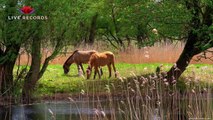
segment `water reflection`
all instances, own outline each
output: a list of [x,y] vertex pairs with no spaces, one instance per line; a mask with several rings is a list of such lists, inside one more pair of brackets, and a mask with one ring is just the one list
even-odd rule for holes
[[96,114],[102,114],[108,116],[110,116],[110,109],[103,100],[102,102],[101,100],[101,107],[94,109],[99,106],[98,105],[97,103],[100,103],[100,101],[96,102],[87,102],[83,101],[71,102],[67,102],[62,101],[58,102],[47,102],[29,105],[22,105],[12,106],[9,108],[0,108],[0,120],[47,120],[53,119],[62,120],[78,120],[84,118],[82,117],[86,117],[86,119],[93,119],[95,113]]

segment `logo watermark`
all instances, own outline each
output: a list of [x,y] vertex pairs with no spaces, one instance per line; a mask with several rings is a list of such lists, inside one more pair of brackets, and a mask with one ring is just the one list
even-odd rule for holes
[[32,14],[36,11],[35,10],[33,7],[29,6],[24,6],[21,8],[17,10],[23,15],[13,16],[7,16],[7,19],[10,20],[48,20],[48,17],[43,15],[30,15]]
[[35,9],[30,6],[25,6],[20,9],[18,10],[23,14],[30,14],[34,13]]

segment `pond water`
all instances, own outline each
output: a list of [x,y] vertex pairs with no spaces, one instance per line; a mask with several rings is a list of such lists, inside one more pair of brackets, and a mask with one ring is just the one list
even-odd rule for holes
[[[29,105],[12,105],[8,107],[0,107],[0,120],[127,120],[131,119],[140,120],[146,119],[147,120],[152,120],[171,119],[186,120],[190,118],[207,118],[210,120],[212,117],[212,98],[198,97],[198,99],[187,99],[180,97],[183,99],[171,99],[171,100],[166,97],[162,100],[161,107],[155,107],[159,105],[157,105],[155,100],[146,99],[142,99],[135,97],[131,97],[126,100],[122,98],[106,99],[101,100],[87,99],[82,99],[76,100],[70,99],[70,101],[45,101],[40,103],[36,103]],[[190,114],[188,115],[189,112],[194,114],[194,116]],[[190,107],[190,110],[185,108]],[[196,114],[198,110],[199,114]]]
[[82,101],[68,102],[64,101],[50,102],[45,101],[47,102],[33,104],[31,105],[18,105],[10,106],[10,108],[0,108],[0,120],[49,120],[53,119],[62,120],[70,120],[89,119],[93,120],[95,116],[100,118],[104,116],[106,117],[110,117],[112,113],[113,110],[109,108],[106,101],[91,101],[93,102]]

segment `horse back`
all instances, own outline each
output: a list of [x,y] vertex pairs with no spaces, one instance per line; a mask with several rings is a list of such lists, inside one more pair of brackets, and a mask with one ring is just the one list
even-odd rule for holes
[[90,50],[92,51],[79,51],[75,53],[74,57],[74,61],[77,63],[88,63],[89,60],[92,54],[96,53],[96,51],[94,50]]
[[103,51],[102,55],[104,59],[109,59],[107,60],[112,62],[113,61],[115,56],[114,55],[112,52],[108,51],[104,52]]
[[98,57],[97,61],[100,66],[104,66],[109,64],[114,63],[114,54],[111,52],[107,52],[109,51],[98,54],[98,56],[96,57]]

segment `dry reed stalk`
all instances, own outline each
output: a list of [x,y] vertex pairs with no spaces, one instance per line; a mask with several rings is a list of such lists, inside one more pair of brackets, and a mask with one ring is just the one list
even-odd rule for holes
[[[100,52],[107,51],[111,51],[115,53],[117,62],[130,63],[134,64],[137,63],[175,63],[181,53],[183,49],[184,45],[183,43],[172,44],[162,43],[156,43],[154,46],[150,47],[146,47],[139,49],[138,50],[137,46],[132,46],[128,48],[125,50],[115,50],[113,47],[106,43],[102,42],[98,42],[94,45],[91,46],[87,45],[82,45],[77,47],[79,48],[72,48],[68,49],[67,53],[63,52],[50,62],[50,64],[63,64],[66,60],[72,53],[75,49],[84,50],[92,50],[90,49],[96,50]],[[26,65],[28,61],[28,56],[26,52],[22,52],[21,56],[20,57],[20,64],[22,65]],[[195,61],[198,55],[196,56],[195,56],[191,62],[192,63],[205,63],[210,64],[213,62],[210,60],[206,59],[202,59],[202,61]],[[51,50],[48,50],[47,52],[46,48],[43,52],[42,61],[48,56],[51,55]],[[31,62],[31,58],[30,56],[30,60]],[[17,59],[17,63],[18,65],[18,61]]]

